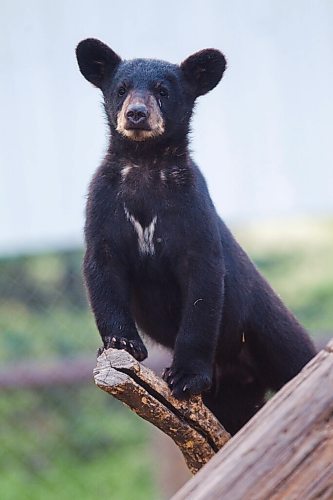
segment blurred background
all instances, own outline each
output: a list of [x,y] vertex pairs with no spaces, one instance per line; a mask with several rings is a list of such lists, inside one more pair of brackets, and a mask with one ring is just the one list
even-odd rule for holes
[[170,471],[169,446],[152,428],[93,385],[91,373],[100,341],[88,308],[81,275],[83,215],[88,182],[103,157],[108,140],[100,93],[85,81],[78,70],[74,52],[78,41],[89,36],[102,39],[124,58],[150,57],[179,62],[201,48],[216,47],[225,53],[229,65],[221,84],[210,94],[199,100],[193,122],[192,152],[207,179],[216,208],[265,276],[321,346],[333,335],[333,167],[332,127],[333,105],[333,3],[329,0],[251,0],[169,1],[159,4],[150,0],[123,3],[110,0],[57,0],[1,0],[0,5],[0,277],[0,490],[2,499],[93,499],[99,496],[115,499],[161,499],[167,497],[186,477],[176,478],[175,468]]

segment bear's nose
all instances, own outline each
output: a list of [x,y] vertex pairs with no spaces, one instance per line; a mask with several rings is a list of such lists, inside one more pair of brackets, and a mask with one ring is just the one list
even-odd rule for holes
[[145,121],[148,117],[148,111],[147,107],[143,104],[133,104],[128,107],[127,113],[126,111],[126,116],[130,123],[137,125]]

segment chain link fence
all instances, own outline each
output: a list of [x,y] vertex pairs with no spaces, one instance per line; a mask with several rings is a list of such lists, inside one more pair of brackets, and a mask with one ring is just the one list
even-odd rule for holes
[[68,499],[72,498],[91,499],[101,496],[113,499],[145,499],[154,498],[151,461],[149,452],[148,426],[116,401],[95,388],[91,376],[100,340],[87,304],[81,273],[82,251],[67,251],[54,253],[0,259],[0,355],[1,359],[0,376],[0,443],[0,496],[3,500]]

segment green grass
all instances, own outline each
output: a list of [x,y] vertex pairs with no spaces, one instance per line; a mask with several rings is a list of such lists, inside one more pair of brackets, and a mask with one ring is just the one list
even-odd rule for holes
[[147,469],[150,465],[146,458],[145,449],[138,447],[134,450],[130,447],[125,447],[114,457],[106,456],[100,457],[92,462],[83,464],[80,460],[68,459],[56,460],[46,473],[32,477],[27,474],[25,469],[15,469],[12,474],[1,479],[1,499],[6,500],[40,500],[44,499],[55,500],[71,500],[75,499],[86,500],[94,500],[98,498],[104,498],[118,500],[144,500],[157,498],[154,494],[152,487],[151,480],[147,474]]
[[1,422],[0,435],[1,448],[0,461],[0,484],[1,498],[5,500],[18,500],[52,499],[65,500],[75,498],[92,500],[100,496],[105,498],[131,500],[135,491],[135,499],[157,499],[152,474],[151,455],[149,451],[149,433],[147,424],[108,396],[92,387],[83,386],[79,388],[49,388],[42,391],[9,391],[0,401],[0,418]]

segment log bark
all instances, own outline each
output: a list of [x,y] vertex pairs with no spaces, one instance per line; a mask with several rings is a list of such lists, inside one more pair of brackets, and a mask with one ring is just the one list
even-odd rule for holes
[[234,500],[266,500],[289,499],[287,500],[333,499],[333,340],[301,372],[270,400],[242,430],[192,479],[174,496],[172,500],[209,500],[213,499]]
[[219,423],[215,417],[203,404],[200,396],[194,397],[187,401],[179,401],[172,396],[167,384],[149,369],[138,362],[128,353],[123,350],[108,349],[98,357],[97,366],[94,371],[95,382],[98,387],[111,394],[128,406],[141,417],[147,420],[171,437],[180,449],[191,472],[195,473],[229,440],[230,436]]

